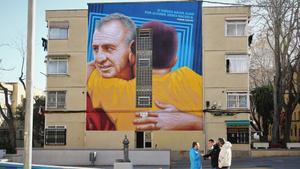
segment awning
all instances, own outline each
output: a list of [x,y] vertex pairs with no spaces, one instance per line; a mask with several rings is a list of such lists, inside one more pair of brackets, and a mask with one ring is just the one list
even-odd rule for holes
[[67,21],[50,21],[49,26],[51,28],[57,28],[68,29],[69,27],[69,22]]
[[249,126],[250,124],[250,120],[227,120],[225,121],[227,126]]

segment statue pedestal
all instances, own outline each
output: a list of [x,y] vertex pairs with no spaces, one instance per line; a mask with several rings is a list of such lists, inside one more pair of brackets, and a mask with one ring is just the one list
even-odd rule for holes
[[130,162],[129,157],[129,141],[127,137],[127,135],[125,135],[125,137],[123,141],[123,152],[124,158],[122,159],[117,159],[114,163],[114,169],[133,169],[133,164]]
[[132,162],[114,162],[114,169],[133,169],[133,165]]

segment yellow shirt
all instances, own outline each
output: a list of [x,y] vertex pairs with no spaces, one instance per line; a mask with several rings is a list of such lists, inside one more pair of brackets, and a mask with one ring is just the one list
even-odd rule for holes
[[186,112],[198,116],[202,116],[202,77],[187,67],[183,67],[181,68],[163,75],[153,74],[152,83],[152,108],[136,108],[136,80],[134,79],[129,81],[116,78],[103,78],[98,70],[95,69],[90,76],[87,87],[94,108],[102,108],[107,113],[109,117],[115,125],[117,130],[135,130],[135,127],[132,122],[135,118],[135,112],[151,110],[158,110],[154,102],[155,100],[165,103],[173,105],[182,112]]

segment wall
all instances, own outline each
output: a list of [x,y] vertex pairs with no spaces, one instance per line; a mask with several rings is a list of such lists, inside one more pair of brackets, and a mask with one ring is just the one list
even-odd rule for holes
[[[95,165],[113,165],[116,159],[123,159],[123,150],[110,150],[90,149],[86,150],[76,149],[52,150],[53,149],[35,149],[33,151],[32,162],[36,164],[54,165],[75,166],[82,166],[91,165],[91,162],[89,160],[89,152],[96,152],[97,154]],[[170,165],[170,150],[129,150],[129,158],[134,165]],[[23,154],[23,149],[18,149],[18,154]]]
[[[298,104],[295,109],[292,116],[291,129],[291,138],[290,136],[291,142],[300,142],[300,105]],[[296,134],[295,132],[296,129]]]
[[188,151],[191,147],[192,142],[195,141],[199,142],[202,147],[199,149],[203,150],[204,148],[204,138],[203,131],[155,131],[157,132],[153,132],[153,145],[155,146],[156,143],[158,149],[170,149],[173,151]]
[[247,20],[250,15],[250,8],[246,7],[208,7],[203,9],[203,50],[204,84],[204,106],[206,101],[210,101],[211,105],[215,102],[221,105],[221,109],[227,109],[226,98],[226,93],[229,91],[248,91],[248,73],[244,73],[234,74],[226,73],[226,62],[225,58],[226,54],[248,54],[248,35],[244,36],[234,36],[236,37],[225,36],[225,23],[226,19],[231,18],[242,18]]
[[48,125],[65,125],[67,130],[67,136],[66,145],[53,146],[45,145],[45,148],[83,148],[84,146],[85,123],[85,114],[84,112],[78,113],[66,113],[62,112],[60,113],[47,113],[45,117],[46,121],[45,122],[45,127]]
[[[48,56],[62,54],[69,55],[68,76],[48,76],[47,81],[47,90],[67,90],[66,108],[64,111],[48,113],[46,115],[46,124],[65,124],[67,127],[67,146],[45,146],[48,148],[88,148],[117,149],[121,148],[121,143],[126,133],[130,142],[130,148],[135,148],[135,131],[128,132],[114,131],[85,131],[85,117],[84,113],[85,107],[85,74],[87,34],[87,10],[65,10],[63,11],[46,11],[46,17],[48,22],[53,21],[61,21],[68,20],[70,25],[69,40],[49,40]],[[203,105],[205,105],[205,101],[218,101],[225,110],[226,106],[226,91],[248,91],[248,74],[227,74],[225,71],[225,53],[242,53],[247,54],[247,36],[239,37],[225,37],[225,19],[229,17],[242,17],[247,18],[250,14],[250,9],[246,7],[218,7],[216,8],[203,8],[203,44],[204,96]],[[249,114],[238,114],[238,115],[227,117],[209,117],[206,121],[206,131],[159,131],[153,132],[152,141],[152,146],[161,149],[169,149],[179,152],[188,151],[192,141],[199,141],[201,145],[201,149],[203,152],[208,138],[226,137],[226,129],[225,120],[244,119],[249,119]],[[241,146],[237,145],[236,150],[248,150],[248,146]],[[82,113],[71,113],[66,111],[79,111]]]
[[86,67],[86,55],[87,33],[87,10],[66,10],[62,11],[46,11],[46,16],[48,24],[52,21],[68,21],[69,25],[69,39],[63,40],[48,40],[48,57],[58,56],[63,55],[68,56],[68,75],[49,75],[47,78],[47,91],[66,90],[66,105],[65,110],[72,111],[76,110],[85,111],[86,107],[85,104],[86,88],[85,90]]
[[[236,114],[232,116],[215,116],[210,113],[205,113],[205,119],[206,119],[205,123],[206,139],[207,141],[212,138],[212,139],[216,140],[221,137],[227,139],[227,127],[225,121],[228,120],[250,120],[250,116],[249,113],[242,113]],[[236,150],[238,151],[242,150],[245,151],[249,151],[250,149],[250,144],[233,144],[232,150]]]
[[[203,131],[152,131],[152,149],[154,149],[156,144],[156,149],[170,149],[173,151],[187,151],[190,149],[192,141],[198,141],[202,145],[201,150],[203,150],[204,140]],[[129,148],[135,148],[136,142],[135,132],[133,131],[86,131],[85,134],[86,138],[86,142],[85,144],[87,148],[115,149],[122,148],[122,144],[121,143],[124,138],[125,133],[130,141]]]
[[91,148],[110,149],[121,149],[122,147],[122,142],[123,140],[125,135],[127,135],[127,137],[130,143],[129,144],[129,148],[133,149],[134,147],[135,149],[135,132],[133,131],[89,131],[85,131],[85,147],[87,148]]
[[283,156],[300,156],[300,151],[298,150],[287,150],[280,149],[276,150],[252,150],[251,153],[251,157],[266,157]]

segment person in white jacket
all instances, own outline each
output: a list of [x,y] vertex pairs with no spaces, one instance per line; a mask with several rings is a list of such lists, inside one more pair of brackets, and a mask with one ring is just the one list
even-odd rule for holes
[[218,162],[218,167],[221,169],[230,169],[232,157],[232,149],[231,151],[232,144],[229,142],[224,140],[226,139],[223,138],[219,138],[218,141],[219,145],[221,148],[219,155]]

